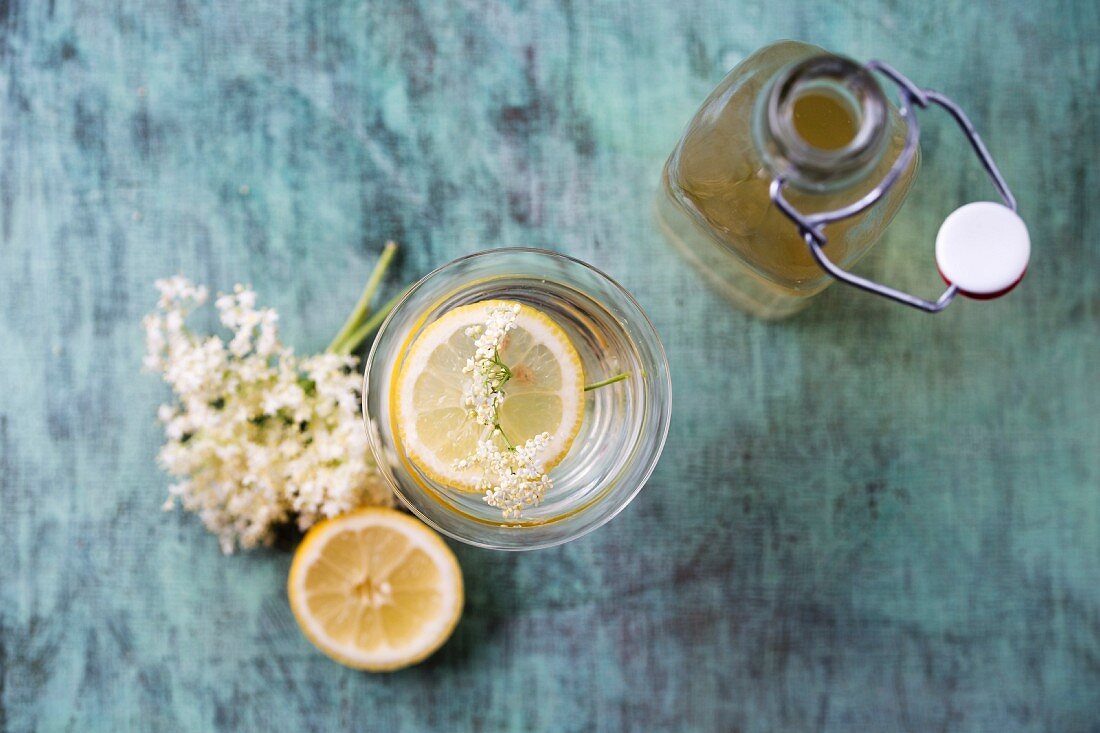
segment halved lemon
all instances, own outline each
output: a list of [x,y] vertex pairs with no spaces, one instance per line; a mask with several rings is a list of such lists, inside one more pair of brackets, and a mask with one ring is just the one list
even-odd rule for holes
[[371,671],[388,671],[408,666],[426,658],[449,638],[461,613],[464,597],[462,576],[456,558],[438,534],[419,521],[393,509],[367,508],[319,523],[310,530],[296,552],[289,574],[288,593],[291,608],[305,636],[326,655],[346,666]]
[[[454,308],[426,327],[413,343],[396,376],[392,404],[395,427],[410,460],[431,479],[458,490],[474,491],[479,477],[473,469],[457,470],[455,463],[473,454],[484,429],[464,407],[464,389],[471,377],[462,371],[475,352],[474,339],[465,333],[469,327],[485,323],[491,307],[517,305],[511,301],[491,300]],[[498,411],[500,426],[508,440],[516,446],[541,433],[549,433],[551,437],[542,455],[545,471],[558,464],[568,452],[580,428],[584,409],[584,377],[581,359],[565,331],[541,311],[521,303],[515,328],[507,333],[498,354],[512,374],[503,389],[505,398]]]

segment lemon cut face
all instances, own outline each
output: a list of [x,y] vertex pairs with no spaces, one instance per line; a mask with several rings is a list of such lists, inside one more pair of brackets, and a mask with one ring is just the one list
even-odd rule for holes
[[[432,480],[458,490],[474,491],[480,477],[474,469],[457,469],[455,463],[474,453],[485,428],[472,417],[464,403],[465,388],[472,376],[462,371],[475,352],[474,339],[465,333],[469,327],[484,324],[492,307],[518,305],[510,301],[492,300],[454,308],[426,327],[414,341],[396,377],[393,404],[395,428],[411,461]],[[505,398],[498,411],[501,430],[515,446],[543,432],[551,436],[542,456],[547,471],[565,458],[582,424],[584,403],[584,375],[581,360],[567,333],[543,312],[520,303],[515,328],[508,332],[497,353],[512,375],[504,387]]]
[[462,575],[455,556],[438,534],[414,518],[392,509],[368,508],[322,522],[310,530],[295,554],[288,581],[289,604],[305,636],[326,655],[346,666],[371,671],[387,671],[409,666],[429,656],[449,638],[461,613],[464,597]]

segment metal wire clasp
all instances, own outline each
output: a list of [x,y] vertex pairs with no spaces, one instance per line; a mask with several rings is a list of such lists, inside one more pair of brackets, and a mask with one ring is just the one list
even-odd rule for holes
[[954,119],[965,134],[1007,207],[1016,212],[1017,202],[982,140],[964,111],[951,99],[935,91],[920,88],[888,64],[875,60],[864,67],[873,72],[878,71],[898,86],[899,114],[907,124],[905,145],[897,160],[879,183],[860,199],[842,208],[808,215],[804,215],[792,206],[782,194],[787,181],[781,176],[774,179],[769,189],[771,199],[780,210],[795,223],[819,266],[836,279],[855,287],[931,313],[939,312],[948,306],[959,292],[957,285],[950,285],[936,301],[930,301],[853,274],[843,269],[830,260],[823,250],[828,241],[824,231],[826,225],[860,214],[875,204],[897,181],[918,150],[920,131],[914,107],[926,108],[932,103],[944,108]]

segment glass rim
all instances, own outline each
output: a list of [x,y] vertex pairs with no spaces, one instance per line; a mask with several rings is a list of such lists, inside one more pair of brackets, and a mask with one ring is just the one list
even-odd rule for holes
[[[836,188],[867,175],[885,152],[889,104],[878,82],[868,69],[849,58],[825,52],[791,63],[779,71],[760,96],[757,113],[757,134],[766,137],[764,150],[772,156],[772,165],[793,185],[811,190],[823,190]],[[834,149],[820,148],[806,140],[794,123],[794,104],[813,89],[820,89],[830,96],[843,100],[844,106],[858,118],[855,134],[845,145]]]
[[[405,291],[379,326],[364,365],[362,408],[364,424],[373,457],[376,462],[384,461],[382,438],[371,425],[373,419],[368,413],[368,399],[372,371],[385,331],[399,312],[426,283],[441,273],[470,261],[496,255],[532,255],[577,265],[608,284],[641,319],[636,325],[647,337],[647,347],[652,350],[653,359],[663,373],[661,384],[665,398],[663,406],[655,409],[652,456],[647,460],[644,469],[634,478],[633,485],[603,516],[576,530],[532,541],[523,545],[512,545],[466,534],[460,534],[444,526],[417,506],[405,493],[405,488],[387,471],[381,471],[382,478],[407,510],[438,532],[460,542],[485,549],[519,552],[553,547],[578,539],[603,526],[620,513],[633,501],[655,471],[671,426],[672,396],[672,380],[666,351],[654,325],[635,297],[615,279],[597,267],[570,255],[544,248],[515,246],[486,249],[460,256],[435,268],[420,278]],[[545,527],[585,514],[602,503],[599,498],[588,504],[564,515],[533,526]],[[466,521],[480,525],[483,521],[469,516]],[[462,512],[446,509],[450,513],[461,516]],[[523,527],[514,527],[513,531],[521,532]],[[489,522],[484,527],[494,527]]]

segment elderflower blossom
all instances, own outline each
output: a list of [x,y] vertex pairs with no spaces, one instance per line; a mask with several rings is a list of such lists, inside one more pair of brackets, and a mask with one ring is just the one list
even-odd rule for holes
[[498,427],[488,439],[479,441],[475,454],[457,463],[460,469],[480,467],[486,476],[478,482],[477,489],[486,493],[484,499],[488,505],[501,509],[503,517],[514,519],[520,517],[523,509],[540,504],[547,491],[553,488],[553,480],[545,473],[538,455],[546,446],[550,438],[549,433],[542,433],[513,448],[506,447],[502,449],[492,438],[501,438],[501,433]]
[[499,350],[508,332],[515,328],[520,306],[513,304],[490,307],[485,323],[469,327],[464,333],[475,340],[475,355],[467,361],[464,372],[471,375],[464,392],[464,404],[472,418],[486,430],[473,455],[456,462],[458,470],[480,469],[482,477],[477,484],[478,491],[483,491],[485,503],[501,510],[505,518],[520,518],[523,509],[539,504],[554,484],[538,457],[550,440],[550,433],[542,433],[517,446],[511,446],[499,425],[498,411],[505,398],[503,387],[512,376],[509,368],[500,361]]
[[272,543],[275,527],[294,519],[303,531],[324,517],[331,517],[363,505],[392,505],[392,495],[375,467],[359,417],[359,391],[355,357],[326,353],[300,358],[278,340],[278,315],[273,309],[256,307],[256,293],[241,286],[214,301],[221,323],[233,334],[228,343],[216,336],[202,336],[185,328],[187,316],[207,301],[208,291],[179,276],[155,282],[160,294],[156,311],[145,318],[146,345],[145,368],[159,372],[175,393],[176,403],[160,406],[157,417],[164,426],[166,441],[158,456],[161,466],[179,481],[170,486],[165,511],[180,503],[185,510],[198,513],[206,527],[218,536],[223,552]]
[[470,417],[482,425],[491,428],[497,425],[497,412],[504,398],[501,388],[511,375],[507,367],[500,362],[498,354],[499,348],[508,332],[514,329],[520,308],[518,304],[498,305],[490,308],[485,324],[474,325],[465,330],[465,335],[474,339],[475,353],[472,358],[468,358],[463,373],[472,375],[465,388],[464,403],[469,410]]

